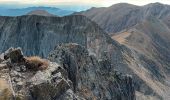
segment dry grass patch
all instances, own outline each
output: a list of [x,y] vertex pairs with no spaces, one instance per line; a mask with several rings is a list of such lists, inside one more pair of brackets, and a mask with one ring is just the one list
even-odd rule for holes
[[40,70],[44,70],[48,68],[49,64],[49,62],[48,61],[37,56],[32,56],[30,57],[26,57],[25,59],[26,61],[26,65],[28,69],[36,71]]
[[11,100],[12,96],[12,90],[11,92],[10,87],[6,80],[2,79],[0,79],[0,100]]

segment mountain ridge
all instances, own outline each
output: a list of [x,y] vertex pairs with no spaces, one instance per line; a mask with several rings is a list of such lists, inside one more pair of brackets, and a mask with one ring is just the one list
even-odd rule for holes
[[[112,38],[117,41],[121,44],[136,52],[140,54],[139,58],[140,60],[138,63],[138,64],[143,63],[151,63],[147,65],[150,71],[149,73],[151,73],[160,78],[156,78],[161,82],[167,86],[167,87],[163,89],[166,91],[168,91],[169,87],[167,84],[170,84],[168,83],[169,79],[168,80],[169,72],[169,63],[170,55],[169,57],[170,51],[169,53],[170,44],[169,46],[170,40],[169,42],[170,35],[170,31],[166,24],[161,21],[155,17],[149,17],[145,19],[145,20],[131,28],[118,33],[119,34],[113,35],[112,34]],[[168,92],[163,92],[163,94],[162,94],[164,99],[167,100],[169,94],[168,93]],[[162,79],[165,79],[163,82]],[[159,86],[158,83],[157,86]],[[146,59],[148,60],[143,60]],[[142,75],[137,75],[140,76]]]
[[36,10],[29,12],[25,15],[33,15],[46,16],[56,16],[52,14],[51,14],[48,12],[44,10]]
[[125,3],[118,3],[120,4],[116,4],[109,7],[93,8],[86,11],[78,12],[73,14],[83,15],[87,16],[89,18],[94,21],[107,32],[111,34],[112,33],[116,33],[121,31],[122,30],[133,27],[133,26],[142,21],[148,16],[150,16],[152,15],[163,21],[169,27],[170,23],[168,19],[170,15],[170,5],[167,5],[159,3],[153,3],[142,6],[138,6]]
[[34,7],[22,8],[12,9],[8,8],[0,9],[0,15],[3,16],[21,16],[26,14],[32,11],[39,10],[44,10],[52,14],[60,16],[64,16],[72,14],[74,11],[65,10],[53,7],[45,7],[41,6],[39,7]]

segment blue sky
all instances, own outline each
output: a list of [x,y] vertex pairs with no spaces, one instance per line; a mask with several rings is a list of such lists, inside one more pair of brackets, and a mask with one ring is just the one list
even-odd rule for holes
[[11,7],[15,8],[22,7],[22,8],[33,6],[48,6],[64,8],[72,10],[77,9],[86,9],[92,7],[107,7],[117,3],[128,3],[138,5],[145,5],[145,4],[158,2],[166,4],[170,4],[170,0],[0,0],[0,6],[7,7]]

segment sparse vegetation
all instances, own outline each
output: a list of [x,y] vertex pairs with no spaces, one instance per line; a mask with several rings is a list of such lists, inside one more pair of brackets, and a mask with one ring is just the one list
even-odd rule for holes
[[15,100],[26,100],[26,98],[21,94],[19,94],[15,96]]
[[49,65],[48,61],[41,58],[37,56],[33,56],[29,57],[26,57],[25,59],[26,63],[26,67],[31,70],[37,71],[38,70],[43,70],[47,69]]
[[0,96],[0,100],[11,100],[12,96],[12,92],[7,88],[3,90]]
[[12,97],[12,91],[10,89],[9,85],[6,80],[0,78],[0,100],[10,100]]

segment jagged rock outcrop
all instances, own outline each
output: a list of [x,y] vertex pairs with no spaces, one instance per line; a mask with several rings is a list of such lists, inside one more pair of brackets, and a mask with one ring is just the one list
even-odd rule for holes
[[[108,59],[98,61],[94,56],[89,55],[87,50],[83,47],[77,44],[63,44],[56,47],[54,51],[50,53],[49,58],[52,61],[57,61],[55,62],[50,62],[49,60],[49,65],[47,69],[41,70],[29,70],[26,65],[24,61],[20,60],[25,58],[22,53],[17,52],[22,52],[21,49],[16,49],[10,48],[4,55],[8,55],[8,58],[4,59],[4,61],[0,63],[0,82],[2,83],[2,87],[0,86],[1,91],[0,96],[1,99],[6,99],[36,100],[73,100],[98,99],[103,100],[103,99],[126,100],[135,100],[135,94],[133,81],[131,76],[122,75],[119,73],[114,71],[110,71],[106,68],[108,65],[111,66]],[[13,62],[12,58],[21,58]],[[24,68],[26,70],[20,70]]]
[[131,76],[124,76],[119,73],[115,72],[111,63],[107,57],[103,57],[103,59],[97,60],[93,55],[89,55],[88,51],[83,47],[77,44],[73,44],[69,43],[71,44],[62,44],[56,47],[55,50],[50,53],[49,58],[52,61],[58,62],[64,68],[67,70],[69,78],[73,83],[74,90],[75,90],[77,94],[81,95],[87,99],[102,99],[123,100],[134,100],[135,98],[134,87],[133,83],[132,78]]
[[[57,63],[51,62],[49,62],[49,65],[47,69],[43,70],[29,70],[24,62],[19,59],[16,59],[14,63],[14,58],[21,58],[21,56],[24,57],[22,54],[18,54],[16,53],[21,52],[21,49],[15,49],[11,48],[5,55],[4,58],[7,54],[9,57],[9,59],[7,59],[0,63],[1,70],[0,71],[1,76],[0,74],[2,85],[0,89],[1,90],[0,97],[3,100],[15,99],[20,100],[56,100],[60,99],[64,100],[68,100],[68,99],[72,100],[77,98],[78,99],[77,97],[72,90],[72,82],[68,79],[67,72],[61,67]],[[2,89],[3,87],[3,85],[7,85],[6,88]],[[7,94],[6,92],[7,90]]]

